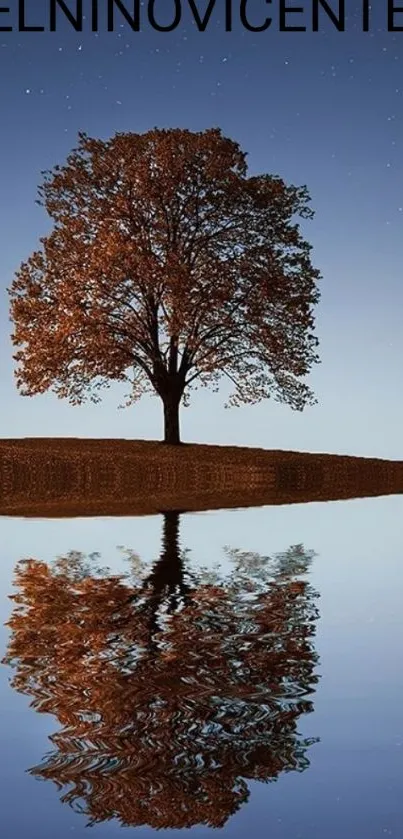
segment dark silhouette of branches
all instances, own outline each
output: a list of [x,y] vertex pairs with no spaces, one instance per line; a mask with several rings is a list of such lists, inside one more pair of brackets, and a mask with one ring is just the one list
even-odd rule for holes
[[128,405],[149,391],[163,402],[165,442],[179,444],[179,405],[198,384],[216,389],[221,379],[228,379],[234,387],[228,404],[254,403],[271,396],[299,411],[314,398],[303,379],[317,360],[313,310],[319,298],[319,273],[311,264],[311,247],[301,234],[298,220],[313,217],[307,188],[286,185],[281,178],[267,174],[248,176],[245,152],[216,128],[197,133],[178,129],[154,130],[144,134],[120,133],[105,142],[82,135],[64,164],[45,174],[39,197],[53,222],[52,232],[41,240],[41,248],[22,264],[10,289],[13,342],[16,347],[17,384],[24,396],[51,391],[77,405],[87,398],[99,401],[99,390],[115,381],[129,382]]

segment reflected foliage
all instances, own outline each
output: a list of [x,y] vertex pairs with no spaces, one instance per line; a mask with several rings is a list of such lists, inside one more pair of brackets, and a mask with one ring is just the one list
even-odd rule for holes
[[306,752],[313,740],[302,738],[297,729],[299,716],[311,711],[317,659],[312,643],[317,616],[316,594],[305,577],[313,555],[299,544],[271,558],[226,547],[226,574],[221,567],[190,569],[188,552],[180,550],[178,539],[179,514],[171,513],[164,516],[163,551],[151,571],[134,552],[126,550],[127,572],[118,576],[99,566],[99,556],[72,552],[50,564],[31,559],[19,562],[15,576],[14,611],[8,623],[11,633],[5,662],[14,668],[12,686],[30,697],[37,712],[54,714],[61,727],[50,739],[53,746],[39,765],[28,770],[36,777],[55,781],[63,801],[86,815],[91,824],[116,818],[124,826],[148,825],[154,828],[180,828],[200,824],[219,827],[249,798],[248,780],[273,781],[284,771],[303,771],[309,764]]

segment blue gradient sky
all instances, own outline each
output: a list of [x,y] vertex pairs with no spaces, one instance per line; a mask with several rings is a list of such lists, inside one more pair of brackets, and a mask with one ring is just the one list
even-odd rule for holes
[[[386,32],[386,2],[376,2],[369,33],[361,32],[361,3],[349,0],[346,32],[338,33],[324,19],[321,33],[284,33],[275,28],[255,35],[237,26],[226,34],[218,1],[206,32],[197,32],[186,13],[180,27],[172,33],[156,33],[148,27],[138,34],[118,24],[116,32],[78,33],[61,23],[56,33],[0,33],[0,148],[1,186],[0,312],[1,324],[0,378],[2,414],[1,437],[54,435],[161,438],[162,412],[158,400],[148,397],[130,409],[116,410],[125,390],[107,390],[103,405],[74,408],[51,395],[23,398],[15,391],[6,288],[21,260],[27,257],[50,225],[42,209],[34,204],[41,171],[61,162],[75,143],[78,130],[106,138],[116,131],[145,131],[155,126],[178,126],[198,130],[218,125],[248,152],[251,171],[269,171],[297,184],[308,184],[317,217],[306,226],[306,234],[314,246],[313,259],[322,274],[322,300],[316,314],[322,362],[310,379],[320,404],[299,414],[269,401],[256,406],[225,410],[223,396],[197,391],[189,408],[182,409],[183,440],[403,458],[401,432],[403,408],[401,365],[403,342],[401,327],[403,214],[402,130],[403,126],[403,33]],[[36,20],[45,20],[46,0],[35,0]],[[262,16],[262,0],[250,0],[251,16]]]

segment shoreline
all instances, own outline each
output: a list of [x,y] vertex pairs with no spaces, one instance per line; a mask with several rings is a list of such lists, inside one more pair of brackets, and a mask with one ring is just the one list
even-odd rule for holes
[[174,447],[157,441],[92,438],[6,438],[0,439],[0,516],[53,518],[97,516],[122,516],[153,515],[171,510],[190,512],[258,506],[337,500],[403,493],[403,461],[319,453],[186,443]]

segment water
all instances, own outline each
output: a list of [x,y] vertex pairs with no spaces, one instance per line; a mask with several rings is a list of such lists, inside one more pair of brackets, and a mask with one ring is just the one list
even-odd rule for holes
[[[74,836],[117,837],[129,831],[148,839],[159,829],[182,836],[191,830],[197,837],[220,834],[278,839],[364,839],[403,834],[401,782],[403,775],[403,587],[400,495],[380,498],[191,514],[118,519],[2,520],[1,593],[2,649],[8,663],[2,666],[0,688],[2,757],[0,790],[3,835],[36,839]],[[12,593],[21,595],[20,605],[7,597]]]

